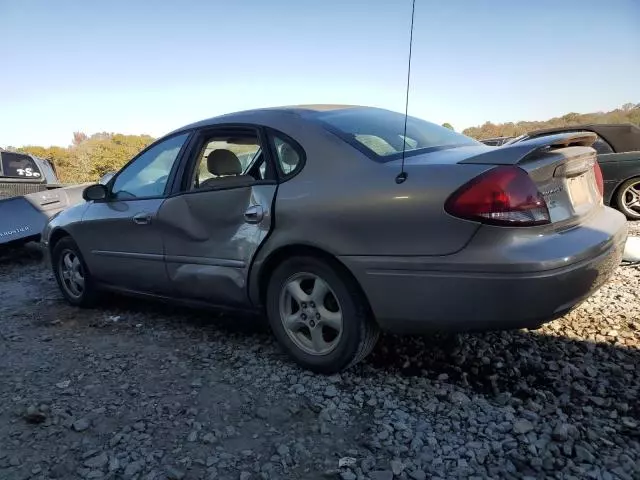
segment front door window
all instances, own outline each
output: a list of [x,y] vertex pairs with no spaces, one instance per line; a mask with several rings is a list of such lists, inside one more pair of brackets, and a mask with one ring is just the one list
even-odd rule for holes
[[187,140],[189,133],[184,133],[168,139],[153,146],[144,152],[131,163],[118,173],[112,187],[112,195],[115,199],[122,200],[141,198],[163,197],[170,173],[181,149]]

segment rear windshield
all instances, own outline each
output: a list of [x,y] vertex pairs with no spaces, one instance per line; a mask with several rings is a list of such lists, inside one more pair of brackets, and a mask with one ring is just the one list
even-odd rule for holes
[[405,156],[437,150],[470,145],[482,145],[480,142],[442,126],[410,116],[407,118],[406,137],[404,137],[404,129],[405,115],[382,109],[368,108],[349,108],[314,113],[314,118],[320,121],[330,130],[369,156],[380,161],[388,161],[402,157],[403,143],[406,143]]
[[0,152],[0,176],[12,178],[16,178],[37,180],[41,180],[42,175],[35,162],[30,156],[11,152]]

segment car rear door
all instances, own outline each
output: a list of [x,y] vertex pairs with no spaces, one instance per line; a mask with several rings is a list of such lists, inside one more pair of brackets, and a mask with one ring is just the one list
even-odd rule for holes
[[108,185],[109,194],[107,200],[90,202],[80,223],[74,227],[73,236],[83,254],[93,276],[100,281],[113,286],[146,293],[163,294],[171,293],[171,285],[166,274],[161,229],[157,216],[160,208],[166,198],[167,186],[190,133],[181,133],[162,140],[146,149],[115,175]]
[[176,296],[220,305],[241,306],[248,302],[246,282],[253,257],[272,227],[272,207],[277,188],[277,177],[272,159],[271,141],[261,129],[252,127],[235,127],[222,126],[200,131],[198,139],[193,145],[178,191],[164,202],[157,217],[162,224],[167,271]]

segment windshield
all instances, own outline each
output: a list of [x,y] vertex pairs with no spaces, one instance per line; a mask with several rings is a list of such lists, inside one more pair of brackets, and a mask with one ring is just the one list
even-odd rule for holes
[[406,145],[406,155],[412,155],[429,151],[471,145],[482,145],[480,142],[442,126],[411,116],[407,117],[406,138],[404,134],[405,115],[387,110],[372,108],[348,108],[314,113],[313,117],[321,122],[330,130],[363,152],[376,160],[387,161],[399,158],[402,154],[403,144]]

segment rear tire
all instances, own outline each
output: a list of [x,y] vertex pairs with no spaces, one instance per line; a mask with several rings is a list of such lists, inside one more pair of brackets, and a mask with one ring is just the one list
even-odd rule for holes
[[81,253],[79,248],[72,238],[67,236],[59,240],[55,245],[52,252],[51,260],[53,272],[59,287],[66,300],[72,305],[87,308],[95,306],[99,299],[99,292]]
[[268,320],[274,335],[286,352],[301,366],[315,372],[329,374],[344,370],[361,361],[373,350],[379,336],[379,327],[371,317],[368,303],[355,282],[337,268],[318,258],[310,256],[301,256],[288,259],[278,266],[272,275],[268,286],[266,304]]
[[618,189],[616,193],[615,203],[622,213],[624,213],[629,220],[640,220],[640,205],[638,205],[633,208],[628,204],[634,200],[640,202],[640,177],[635,178],[632,178],[624,182]]

